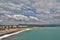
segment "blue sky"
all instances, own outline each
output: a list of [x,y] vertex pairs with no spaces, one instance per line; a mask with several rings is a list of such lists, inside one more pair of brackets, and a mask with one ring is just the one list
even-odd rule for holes
[[23,24],[60,24],[60,0],[0,0],[0,24],[5,25],[11,25],[14,24],[12,25]]

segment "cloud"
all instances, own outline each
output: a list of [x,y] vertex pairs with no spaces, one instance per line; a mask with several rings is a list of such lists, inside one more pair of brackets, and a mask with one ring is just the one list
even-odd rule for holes
[[[14,24],[15,22],[18,24],[21,22],[21,23],[27,23],[28,24],[29,23],[33,24],[33,23],[36,23],[36,24],[48,24],[49,22],[51,25],[52,23],[60,23],[59,19],[60,20],[60,2],[58,2],[59,0],[0,0],[0,14],[2,14],[3,16],[0,15],[0,22],[2,22],[2,23],[6,23],[6,24]],[[2,21],[2,20],[4,20]],[[5,21],[3,22],[3,21]],[[51,9],[52,9],[52,10]]]
[[16,15],[18,14],[14,15],[10,15],[6,14],[4,15],[8,17],[8,18],[12,18],[17,20],[21,20],[30,21],[31,19],[34,20],[38,21],[38,18],[37,17],[29,16],[30,17],[23,15]]
[[0,20],[0,22],[3,22],[3,20]]
[[29,18],[39,21],[40,20],[36,17],[29,16]]

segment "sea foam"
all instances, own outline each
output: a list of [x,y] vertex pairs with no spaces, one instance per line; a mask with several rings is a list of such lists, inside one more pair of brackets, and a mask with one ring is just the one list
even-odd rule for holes
[[24,30],[23,30],[16,32],[9,34],[5,34],[7,35],[0,36],[0,40],[7,37],[20,33],[31,29],[26,29]]

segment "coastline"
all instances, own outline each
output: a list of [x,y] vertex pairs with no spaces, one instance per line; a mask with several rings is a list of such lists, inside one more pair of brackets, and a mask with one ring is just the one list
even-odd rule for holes
[[22,29],[14,29],[6,30],[0,31],[0,36],[7,35],[5,34],[10,34],[18,31],[25,30],[21,28]]
[[12,27],[6,26],[1,26],[0,29],[0,40],[13,35],[20,33],[24,31],[30,30],[34,28],[39,28],[41,27],[36,27],[28,26],[30,27],[24,26],[25,27],[21,26],[20,27],[16,26],[12,26],[14,27],[10,26]]
[[[11,29],[5,28],[5,30],[0,30],[0,36],[7,35],[5,34],[10,34],[15,32],[27,29],[38,28],[40,27],[21,27],[17,28],[13,28],[15,29],[9,28]],[[2,29],[3,29],[3,28],[2,27]]]
[[25,30],[21,30],[16,32],[11,33],[1,36],[0,35],[0,40],[1,40],[10,36],[12,36],[20,33],[25,31],[32,30],[30,29],[23,29]]

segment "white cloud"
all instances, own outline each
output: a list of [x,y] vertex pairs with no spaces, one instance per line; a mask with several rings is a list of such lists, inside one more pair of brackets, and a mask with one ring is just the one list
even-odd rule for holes
[[[28,21],[28,22],[33,23],[33,22],[31,22],[32,21],[36,22],[36,23],[44,24],[44,23],[55,23],[56,22],[56,23],[60,23],[60,21],[59,21],[60,19],[58,19],[60,17],[60,2],[59,3],[58,2],[56,2],[56,0],[31,0],[29,1],[29,0],[3,0],[4,1],[0,0],[0,1],[2,1],[2,2],[0,2],[0,14],[2,14],[2,13],[5,14],[3,15],[4,17],[0,17],[1,18],[3,19],[3,21],[1,19],[0,22],[3,22],[4,20],[8,20],[6,22],[9,22],[10,23],[12,21],[13,24],[14,24],[14,22],[17,22],[15,20],[18,20],[20,23],[21,21],[19,21],[19,20]],[[21,8],[23,8],[23,7],[28,7],[29,6],[30,7],[30,6],[36,9],[37,14],[34,13],[35,14],[35,16],[26,16],[26,15],[22,15],[22,13],[19,12],[19,14],[15,13],[16,11],[14,12],[14,10],[19,10],[20,12]],[[58,13],[55,14],[50,12],[50,8],[56,8],[56,9],[59,9],[59,10],[57,10]],[[22,12],[23,12],[23,14],[28,14],[29,15],[29,13],[26,12],[26,13],[23,12],[23,11]],[[33,12],[32,10],[31,11],[29,11],[32,14],[31,11]],[[17,2],[18,4],[14,3]],[[10,18],[12,18],[11,20]],[[14,18],[15,20],[13,20]],[[23,24],[24,22],[22,22]],[[4,8],[6,8],[4,9]],[[6,9],[8,9],[6,10]],[[10,14],[12,14],[10,15]],[[35,20],[37,20],[35,21]],[[13,11],[13,12],[12,11]],[[17,23],[18,23],[18,22]]]
[[28,17],[23,15],[13,15],[12,18],[15,18],[17,20],[28,20]]
[[0,22],[3,22],[3,20],[0,20]]
[[39,21],[40,20],[36,17],[29,16],[29,18]]
[[16,19],[17,20],[21,20],[30,21],[30,19],[38,21],[38,18],[30,16],[29,17],[24,15],[10,15],[6,14],[4,15],[10,18]]
[[0,13],[2,13],[6,14],[11,13],[9,11],[1,10]]

